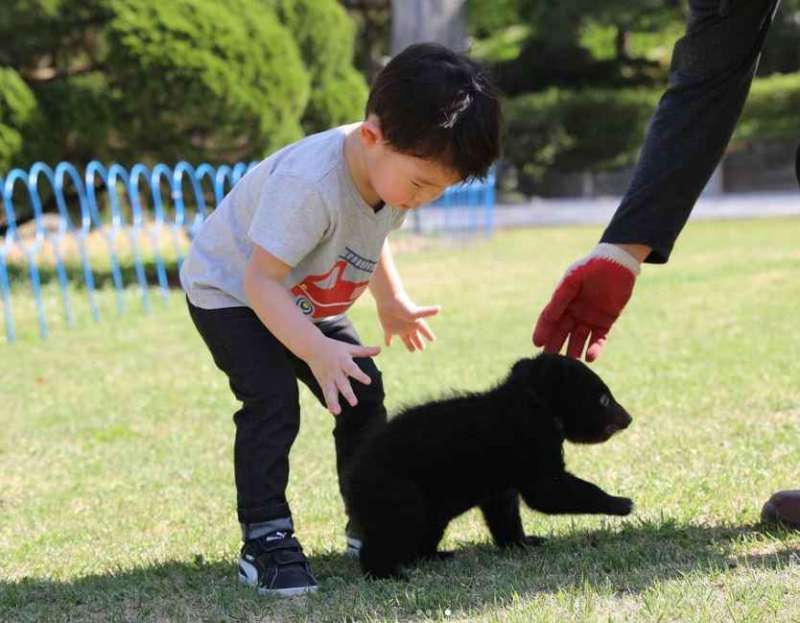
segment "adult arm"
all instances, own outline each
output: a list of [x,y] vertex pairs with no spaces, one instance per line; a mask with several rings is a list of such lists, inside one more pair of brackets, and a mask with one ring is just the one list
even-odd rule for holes
[[689,20],[685,36],[677,42],[674,49],[669,84],[651,121],[632,181],[620,205],[602,237],[600,242],[644,244],[652,249],[645,262],[665,263],[699,196],[720,160],[730,139],[747,97],[764,40],[780,0],[691,0]]
[[780,0],[690,0],[690,14],[686,35],[675,44],[669,83],[650,124],[632,182],[619,207],[594,250],[570,266],[537,320],[533,335],[533,343],[549,352],[559,352],[569,338],[567,355],[580,358],[588,341],[585,357],[590,362],[600,355],[611,327],[624,308],[632,293],[640,262],[665,263],[701,192],[719,162],[743,108],[756,69],[761,48]]

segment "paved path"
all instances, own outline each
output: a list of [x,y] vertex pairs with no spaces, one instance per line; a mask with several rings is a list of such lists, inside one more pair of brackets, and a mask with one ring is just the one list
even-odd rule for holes
[[[606,198],[535,199],[526,204],[508,205],[498,204],[495,213],[495,226],[500,227],[541,226],[571,224],[607,224],[619,204],[619,198],[610,197]],[[773,193],[750,193],[700,198],[692,213],[691,220],[715,220],[761,218],[780,216],[800,216],[800,192],[777,192]]]

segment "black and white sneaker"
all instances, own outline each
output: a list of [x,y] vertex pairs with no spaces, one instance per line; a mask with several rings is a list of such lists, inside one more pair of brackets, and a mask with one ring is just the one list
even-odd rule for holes
[[345,556],[349,558],[357,559],[360,557],[360,553],[363,543],[360,535],[349,519],[345,528],[346,549],[345,550]]
[[242,548],[239,561],[239,581],[245,585],[256,588],[260,594],[287,597],[313,592],[318,589],[318,583],[312,573],[301,546],[291,531],[277,531],[245,542]]
[[358,559],[360,556],[361,549],[363,544],[360,538],[350,534],[346,534],[346,545],[345,556],[349,558]]

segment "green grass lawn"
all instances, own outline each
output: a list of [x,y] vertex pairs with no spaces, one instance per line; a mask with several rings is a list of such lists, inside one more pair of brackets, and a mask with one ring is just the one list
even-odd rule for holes
[[[800,535],[758,524],[761,504],[775,490],[800,486],[800,220],[779,220],[690,224],[668,266],[645,266],[636,294],[595,367],[635,418],[632,427],[603,446],[565,448],[569,468],[615,494],[633,497],[638,507],[630,518],[550,517],[524,510],[526,529],[550,539],[541,549],[501,553],[492,548],[478,513],[470,512],[449,526],[444,545],[458,551],[454,561],[421,565],[407,582],[363,580],[356,563],[343,557],[345,519],[335,480],[331,417],[304,391],[302,430],[293,451],[289,494],[298,533],[322,585],[318,595],[285,601],[262,598],[235,583],[238,543],[232,463],[234,399],[191,325],[178,292],[147,316],[138,311],[135,291],[128,296],[132,311],[116,319],[111,292],[103,292],[104,320],[92,325],[82,311],[75,330],[52,321],[52,338],[39,342],[32,319],[17,317],[21,339],[15,346],[0,344],[0,621],[597,621],[800,621]],[[597,227],[500,232],[488,241],[425,240],[418,249],[398,252],[398,262],[411,295],[421,304],[442,303],[444,312],[431,322],[440,340],[424,353],[408,354],[397,344],[379,356],[391,409],[452,390],[485,388],[505,374],[514,359],[531,353],[531,325],[565,266],[588,249],[600,234]],[[381,343],[371,300],[366,296],[351,314],[366,343]]]

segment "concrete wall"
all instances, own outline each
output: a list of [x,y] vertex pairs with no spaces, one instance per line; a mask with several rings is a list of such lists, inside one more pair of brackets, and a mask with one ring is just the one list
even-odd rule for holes
[[[798,145],[794,142],[784,143],[755,143],[736,147],[727,153],[712,177],[704,192],[704,197],[732,193],[798,190],[798,184],[795,174],[795,152]],[[620,196],[624,194],[633,175],[633,167],[613,171],[560,173],[550,175],[544,182],[540,194],[545,197],[587,197]]]
[[741,147],[727,154],[723,164],[723,187],[726,192],[736,192],[778,190],[796,190],[798,185],[795,175],[795,152],[800,135],[795,143],[755,143]]

